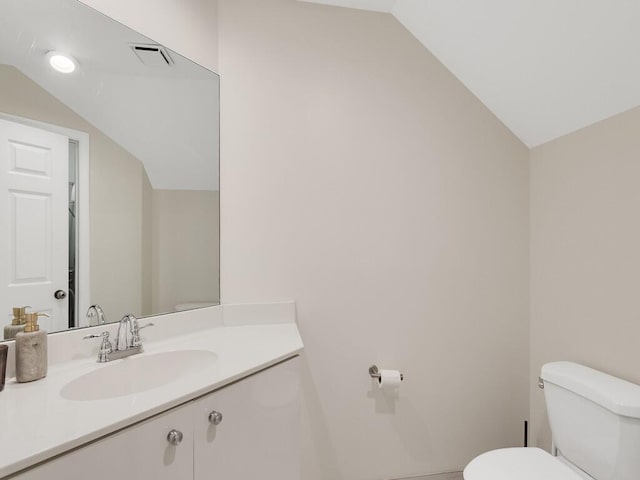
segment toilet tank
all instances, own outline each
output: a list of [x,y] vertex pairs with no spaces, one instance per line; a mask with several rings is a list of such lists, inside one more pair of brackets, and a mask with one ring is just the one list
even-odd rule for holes
[[559,455],[597,480],[640,480],[640,386],[572,362],[554,362],[543,366],[541,376],[544,382],[544,391],[550,425],[554,443]]

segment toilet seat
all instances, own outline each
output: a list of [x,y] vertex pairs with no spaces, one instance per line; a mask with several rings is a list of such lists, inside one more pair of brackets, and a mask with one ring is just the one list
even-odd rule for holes
[[468,464],[463,473],[464,480],[584,480],[585,477],[580,475],[555,457],[540,448],[506,448],[487,452],[477,457]]

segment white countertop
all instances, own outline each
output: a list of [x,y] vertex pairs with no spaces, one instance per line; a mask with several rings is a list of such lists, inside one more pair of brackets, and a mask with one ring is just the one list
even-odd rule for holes
[[[265,324],[256,306],[251,306],[250,316],[256,316],[258,324],[251,324],[235,311],[225,316],[224,322],[215,320],[210,328],[202,328],[202,324],[194,331],[155,340],[145,338],[144,351],[140,356],[175,350],[206,350],[214,352],[218,358],[212,365],[176,379],[169,384],[140,393],[102,400],[82,401],[67,400],[59,394],[63,386],[84,374],[128,359],[117,360],[104,364],[98,364],[94,356],[50,364],[47,378],[35,382],[19,384],[11,377],[0,395],[0,479],[11,474],[178,405],[298,354],[304,348],[294,321],[286,320],[282,323]],[[214,307],[212,317],[221,317],[216,310],[224,307]]]

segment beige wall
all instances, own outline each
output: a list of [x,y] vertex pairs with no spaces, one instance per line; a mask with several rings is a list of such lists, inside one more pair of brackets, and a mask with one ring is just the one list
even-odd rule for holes
[[567,360],[579,362],[640,384],[640,372],[637,367],[640,362],[640,317],[638,313],[638,288],[640,278],[640,108],[636,108],[531,150],[531,379],[532,435],[539,444],[548,448],[550,440],[542,392],[535,387],[541,365],[548,361]]
[[219,280],[219,192],[210,191],[152,190],[152,308],[154,312],[173,311],[177,304],[189,302],[218,302]]
[[108,316],[122,315],[131,309],[138,312],[141,307],[141,290],[142,276],[140,262],[142,252],[141,221],[142,211],[141,184],[146,176],[142,163],[12,66],[0,65],[0,111],[85,132],[90,135],[91,177],[90,193],[91,241],[90,255],[91,267],[91,302],[100,304]]
[[[295,299],[306,352],[305,411],[304,479],[379,479],[462,468],[474,455],[491,448],[522,444],[522,423],[528,414],[528,150],[391,16],[284,0],[219,0],[219,32],[222,115],[222,295],[225,303]],[[373,361],[384,367],[401,368],[407,376],[398,401],[390,407],[373,387],[366,370]]]
[[[522,422],[528,413],[528,181],[527,150],[457,81],[390,16],[300,3],[290,0],[222,0],[219,6],[219,59],[222,89],[222,285],[224,302],[296,299],[301,330],[306,344],[304,479],[375,479],[461,468],[475,454],[494,447],[521,444]],[[154,17],[129,7],[131,2],[86,0],[180,52],[215,69],[211,48],[217,20],[206,6],[193,4],[190,10],[171,0],[155,2]],[[398,401],[389,405],[372,386],[366,370],[370,363],[402,368],[407,378]],[[161,19],[173,15],[170,27]],[[190,21],[196,11],[203,21]]]

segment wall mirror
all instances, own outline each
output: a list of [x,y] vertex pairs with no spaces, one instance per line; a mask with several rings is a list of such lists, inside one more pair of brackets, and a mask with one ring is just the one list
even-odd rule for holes
[[98,316],[86,314],[92,304],[100,305],[110,323],[128,313],[143,316],[219,304],[219,76],[75,0],[0,0],[0,226],[0,310],[3,326],[12,322],[12,308],[27,305],[50,316],[41,318],[41,327],[50,332],[98,324]]

